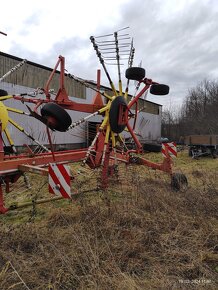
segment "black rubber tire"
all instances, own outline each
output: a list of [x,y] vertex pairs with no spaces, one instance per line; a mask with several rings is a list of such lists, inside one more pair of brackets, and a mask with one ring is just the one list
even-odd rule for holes
[[169,92],[169,87],[168,85],[160,84],[155,84],[151,85],[150,89],[150,93],[154,95],[167,95]]
[[185,175],[181,173],[174,173],[171,178],[171,186],[174,191],[186,191],[188,186],[188,181]]
[[56,121],[56,124],[52,125],[49,125],[47,126],[53,130],[56,130],[62,132],[68,131],[67,130],[72,123],[71,117],[70,116],[65,109],[64,109],[60,106],[54,103],[48,103],[44,105],[41,110],[41,116],[46,119],[49,117],[53,117]]
[[143,150],[146,152],[161,152],[161,150],[162,146],[159,144],[151,144],[147,143],[149,144],[143,144]]
[[8,92],[4,90],[0,89],[0,97],[3,96],[7,96],[8,94]]
[[145,69],[140,67],[131,67],[126,70],[125,75],[127,79],[139,81],[143,79],[144,78],[146,73],[145,74]]
[[122,105],[127,106],[127,104],[125,98],[122,96],[118,96],[112,101],[109,113],[109,122],[111,129],[114,133],[120,133],[125,129],[126,125],[127,124],[121,125],[118,124],[119,114],[119,106]]

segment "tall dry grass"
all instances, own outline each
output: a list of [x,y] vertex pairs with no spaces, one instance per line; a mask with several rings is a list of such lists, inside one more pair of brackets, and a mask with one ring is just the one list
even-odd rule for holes
[[[30,217],[31,210],[27,211],[20,211],[1,217],[0,246],[0,289],[58,289],[96,289],[103,290],[114,289],[118,290],[167,289],[218,289],[218,235],[217,228],[218,190],[216,174],[218,167],[211,163],[211,171],[206,170],[203,166],[205,160],[201,161],[188,160],[183,154],[175,166],[187,174],[190,184],[186,192],[174,192],[170,187],[169,177],[160,172],[155,172],[146,168],[131,166],[127,169],[124,165],[120,167],[117,178],[113,179],[108,191],[95,191],[81,195],[72,203],[65,202],[39,206],[34,218]],[[85,183],[86,189],[94,183]],[[196,166],[196,162],[200,162],[202,166]]]

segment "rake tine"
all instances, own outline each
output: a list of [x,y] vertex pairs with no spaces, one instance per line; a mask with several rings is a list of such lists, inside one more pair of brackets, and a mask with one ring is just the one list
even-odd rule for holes
[[113,34],[105,34],[107,35],[95,36],[95,38],[101,38],[111,36],[113,36]]
[[[101,54],[113,53],[117,52],[115,51],[105,51]],[[128,54],[129,56],[129,50],[120,50],[120,52],[128,52],[127,56]],[[105,50],[107,49],[103,49],[101,50]]]
[[120,37],[128,36],[129,39],[130,37],[128,33],[126,34],[118,34],[119,38]]
[[[106,43],[115,43],[115,41],[113,40],[104,40],[102,41],[96,41],[97,44]],[[118,36],[119,41],[126,40],[132,39],[129,37],[124,37]]]
[[115,43],[115,41],[113,40],[106,40],[104,41],[96,41],[97,44],[102,43]]
[[[117,63],[111,63],[105,62],[105,64],[110,65],[116,65],[117,67]],[[123,63],[119,65],[125,65]]]
[[[112,45],[110,46],[114,45],[113,46],[117,45],[114,43],[109,43],[107,44],[99,44],[98,46],[100,47]],[[130,43],[122,43],[121,42],[120,47],[122,46],[126,46],[129,47],[131,45],[131,41]]]
[[118,32],[131,28],[128,26],[123,28],[122,28],[117,31]]

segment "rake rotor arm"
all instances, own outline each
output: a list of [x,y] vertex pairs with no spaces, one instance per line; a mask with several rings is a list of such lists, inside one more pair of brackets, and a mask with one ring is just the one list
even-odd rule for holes
[[41,143],[37,140],[26,131],[25,132],[24,128],[19,125],[13,120],[10,118],[9,117],[9,122],[16,128],[23,133],[34,142],[41,147],[46,151],[49,151],[44,145],[40,144]]
[[[131,45],[129,56],[128,63],[128,67],[132,67],[134,57],[135,49],[133,45],[133,40],[132,38]],[[126,85],[125,92],[124,96],[126,100],[127,99],[128,91],[129,91],[129,87],[130,79],[127,79],[127,83]]]
[[115,42],[116,58],[117,62],[118,74],[118,78],[119,90],[119,94],[122,95],[122,82],[121,78],[120,63],[119,47],[118,44],[118,34],[116,31],[114,34]]
[[4,75],[0,78],[0,82],[1,82],[15,71],[25,64],[27,61],[25,58],[24,60],[11,69]]

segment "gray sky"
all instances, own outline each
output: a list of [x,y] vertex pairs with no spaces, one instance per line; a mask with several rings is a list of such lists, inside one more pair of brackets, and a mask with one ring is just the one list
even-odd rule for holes
[[[82,0],[78,1],[66,0],[59,1],[53,0],[40,0],[34,1],[21,0],[17,1],[4,1],[1,5],[0,30],[8,34],[7,38],[0,34],[0,50],[7,53],[38,63],[51,67],[55,65],[59,55],[65,56],[66,62],[66,69],[71,73],[82,78],[96,80],[96,69],[101,67],[89,39],[91,35],[97,36],[114,32],[129,25],[129,29],[124,31],[134,38],[135,53],[134,66],[138,66],[142,61],[142,67],[146,68],[146,76],[160,83],[164,83],[170,85],[170,94],[166,96],[153,96],[149,94],[147,99],[161,104],[166,108],[173,107],[177,108],[181,104],[190,88],[194,87],[204,79],[213,80],[218,80],[218,1],[214,0],[114,0],[107,1],[101,0]],[[113,67],[109,66],[108,69],[115,84],[117,80],[117,75]],[[108,85],[107,81],[102,72],[102,81],[104,85]],[[125,70],[123,65],[123,77]]]

